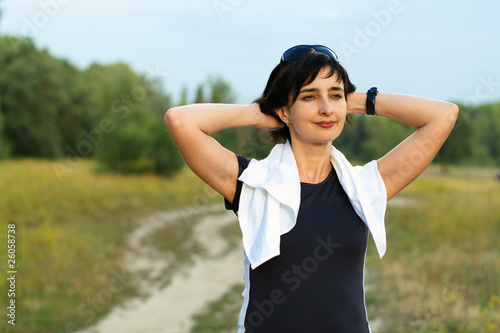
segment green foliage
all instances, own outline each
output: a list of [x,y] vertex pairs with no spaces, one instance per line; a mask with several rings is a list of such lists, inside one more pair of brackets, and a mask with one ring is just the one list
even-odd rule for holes
[[207,101],[204,94],[204,89],[202,84],[200,84],[197,89],[196,92],[196,98],[194,102],[197,103],[206,103]]
[[210,102],[215,103],[235,103],[235,97],[233,93],[230,85],[220,77],[209,77],[208,82],[209,88],[211,93],[210,96]]
[[473,149],[473,144],[472,140],[473,130],[471,122],[469,120],[471,116],[469,109],[463,106],[459,106],[460,112],[457,120],[451,133],[436,156],[436,161],[444,165],[447,165],[451,163],[455,163],[468,158],[471,156]]
[[148,130],[150,120],[148,115],[141,111],[135,111],[123,121],[116,117],[112,118],[117,125],[115,130],[105,136],[106,137],[96,149],[96,159],[109,169],[125,173],[133,173],[149,171],[153,170],[153,161],[149,158],[153,139]]
[[[163,113],[172,105],[170,98],[157,81],[134,72],[127,64],[121,63],[106,65],[94,64],[83,70],[78,69],[68,62],[51,56],[47,51],[37,49],[30,39],[1,36],[0,41],[0,159],[11,157],[71,158],[76,157],[97,157],[103,168],[121,172],[153,172],[164,175],[171,175],[183,165],[183,161],[163,125]],[[437,156],[436,161],[442,164],[500,165],[500,103],[472,107],[461,105],[459,118],[451,134]],[[412,128],[382,117],[370,118],[356,116],[354,126],[346,125],[343,133],[334,143],[349,159],[364,162],[381,157],[413,132]],[[252,158],[264,158],[273,146],[267,133],[251,127],[222,130],[212,135],[224,146],[234,152]],[[218,76],[208,76],[207,80],[197,85],[192,103],[234,103],[236,99],[229,83]],[[178,105],[189,104],[188,91],[183,88]]]
[[494,104],[488,104],[479,106],[475,109],[471,109],[470,113],[471,113],[470,119],[474,127],[474,145],[480,145],[478,146],[483,147],[487,156],[491,157],[493,164],[500,165],[500,103],[496,103]]
[[126,64],[120,63],[108,65],[94,64],[84,70],[79,70],[66,61],[55,58],[45,50],[37,50],[31,40],[6,37],[0,37],[0,159],[10,155],[14,157],[40,157],[44,158],[77,157],[97,157],[103,168],[121,172],[154,172],[164,175],[171,175],[183,165],[182,159],[163,125],[163,113],[171,106],[170,99],[156,79],[137,74]]
[[187,105],[188,103],[188,91],[187,87],[184,87],[182,90],[181,94],[181,98],[179,102],[179,106]]
[[4,119],[4,137],[8,142],[13,156],[29,156],[54,158],[62,155],[63,145],[69,139],[73,132],[67,127],[74,121],[73,114],[67,111],[74,107],[79,92],[76,83],[78,79],[76,69],[66,61],[58,60],[50,56],[46,50],[39,51],[28,41],[21,44],[18,52],[14,51],[8,38],[1,38],[0,43],[2,52],[0,68],[0,91],[2,96],[0,108]]
[[165,110],[171,105],[170,98],[163,93],[160,87],[146,77],[136,75],[127,67],[122,67],[118,74],[122,76],[120,88],[123,92],[116,91],[116,96],[122,96],[110,102],[108,97],[97,96],[97,101],[104,99],[111,106],[105,114],[113,124],[113,130],[108,133],[102,143],[96,147],[96,158],[105,167],[115,171],[128,173],[153,172],[167,176],[172,175],[184,165],[181,157],[175,145],[165,129],[162,121]]
[[346,124],[342,134],[335,140],[334,145],[342,151],[350,159],[362,162],[367,162],[371,160],[379,158],[384,155],[411,134],[415,130],[408,126],[383,117],[368,118],[364,116],[358,116],[353,119],[354,121],[352,125]]

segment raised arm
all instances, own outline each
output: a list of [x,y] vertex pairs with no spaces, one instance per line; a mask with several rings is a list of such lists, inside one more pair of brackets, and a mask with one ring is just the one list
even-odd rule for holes
[[270,129],[282,126],[275,119],[262,113],[258,104],[246,105],[214,104],[194,104],[169,109],[165,115],[164,122],[183,158],[194,173],[228,200],[232,202],[235,191],[235,186],[238,174],[238,163],[235,154],[225,148],[209,135],[223,129],[236,127],[253,126],[263,129]]
[[[418,129],[414,133],[378,160],[378,168],[386,187],[388,200],[398,193],[420,175],[431,162],[451,132],[458,116],[458,108],[455,104],[436,100],[412,96],[386,93],[379,93],[376,98],[375,107],[376,115],[390,118],[411,126]],[[354,92],[347,97],[348,107],[348,113],[366,113],[366,93]]]

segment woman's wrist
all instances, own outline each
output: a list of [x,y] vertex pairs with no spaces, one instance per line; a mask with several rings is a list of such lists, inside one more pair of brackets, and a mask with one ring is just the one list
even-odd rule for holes
[[259,127],[260,123],[262,122],[265,115],[261,112],[260,107],[260,105],[256,103],[249,104],[251,105],[246,106],[246,113],[249,120],[249,126],[258,127]]
[[366,112],[366,105],[367,93],[365,92],[356,92],[356,91],[347,95],[346,99],[347,105],[347,114],[365,114]]

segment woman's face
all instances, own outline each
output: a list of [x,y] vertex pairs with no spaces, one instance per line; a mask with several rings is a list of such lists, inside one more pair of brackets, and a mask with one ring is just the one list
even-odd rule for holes
[[330,68],[326,67],[320,71],[314,81],[307,85],[303,86],[296,100],[292,106],[283,108],[282,112],[284,117],[288,122],[292,142],[300,141],[305,144],[322,145],[329,144],[338,137],[344,127],[346,116],[346,101],[344,88],[344,84],[341,80],[339,83],[337,74],[327,78]]

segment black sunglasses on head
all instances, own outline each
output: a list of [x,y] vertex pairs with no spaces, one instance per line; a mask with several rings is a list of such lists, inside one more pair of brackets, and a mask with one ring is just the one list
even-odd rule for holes
[[319,52],[324,53],[332,57],[338,62],[338,57],[334,51],[327,47],[322,45],[298,45],[291,48],[284,52],[281,58],[282,62],[286,62],[298,59],[304,56],[309,53],[313,49]]

